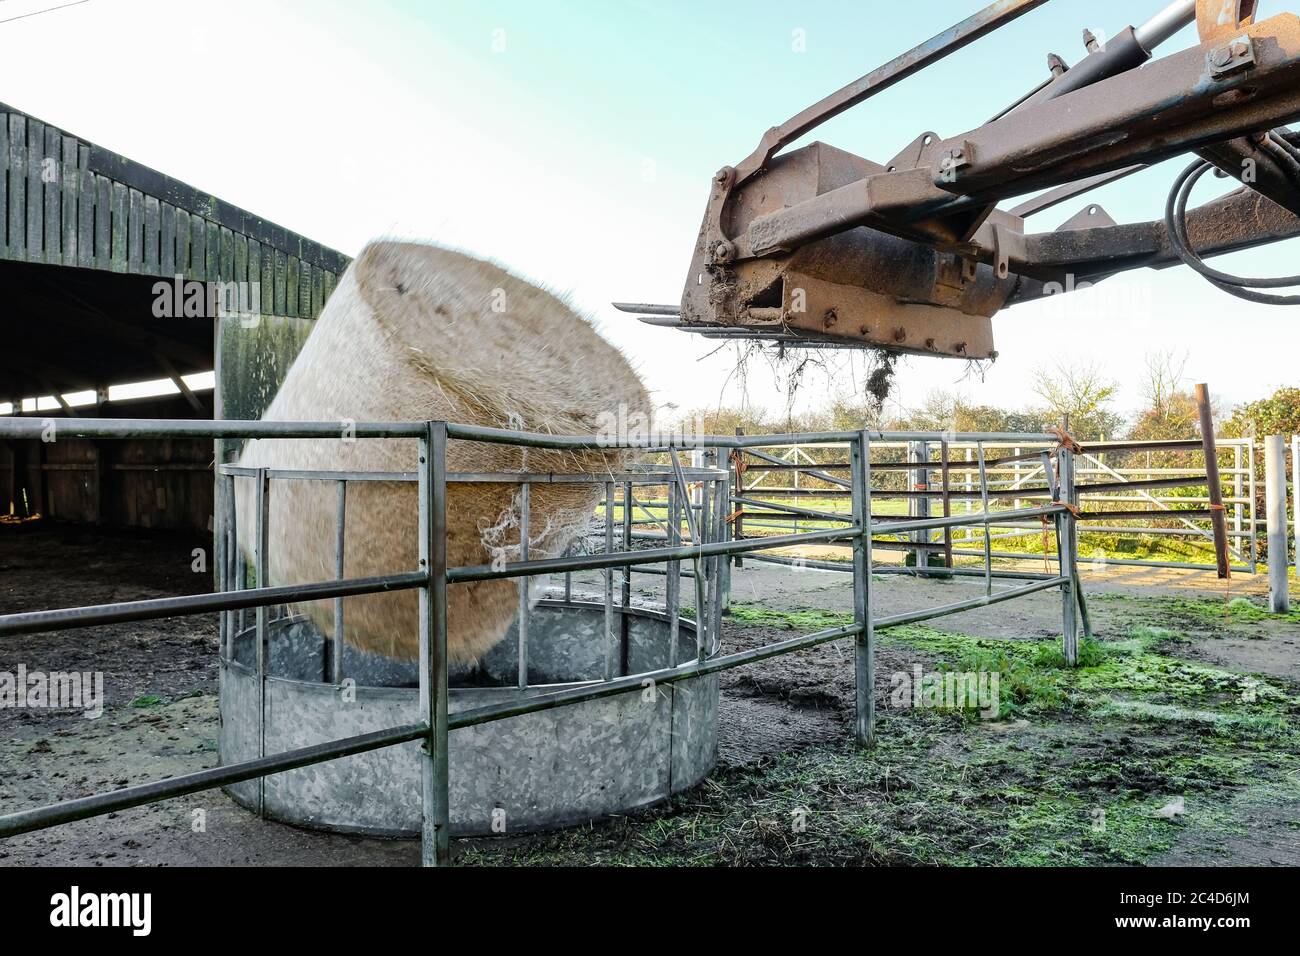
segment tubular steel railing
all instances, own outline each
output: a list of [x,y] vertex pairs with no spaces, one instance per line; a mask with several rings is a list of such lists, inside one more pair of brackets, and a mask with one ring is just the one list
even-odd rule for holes
[[[876,444],[890,460],[872,464],[886,478],[872,492],[879,502],[903,502],[914,516],[926,517],[937,504],[946,515],[982,507],[991,520],[958,536],[946,529],[937,541],[928,533],[913,532],[908,540],[875,540],[875,550],[908,552],[913,564],[878,568],[877,573],[939,574],[930,558],[942,554],[943,575],[991,574],[996,577],[1028,577],[1030,573],[1004,569],[980,572],[956,565],[954,558],[1026,562],[1044,560],[1044,552],[1006,549],[1005,544],[1041,534],[1041,523],[1020,513],[1022,502],[1053,497],[1047,475],[1058,439],[1051,435],[1046,442],[1028,435],[1000,435],[997,440],[964,440],[949,432],[922,440],[901,437]],[[1074,461],[1080,512],[1077,516],[1087,534],[1113,536],[1124,545],[1147,537],[1213,548],[1215,541],[1208,519],[1217,508],[1210,495],[1189,493],[1208,486],[1205,467],[1185,464],[1113,465],[1106,457],[1202,454],[1201,439],[1179,441],[1098,443],[1085,446]],[[802,527],[810,523],[848,520],[847,512],[804,504],[819,499],[833,504],[849,495],[843,447],[833,460],[816,461],[802,445],[785,442],[745,451],[732,459],[736,534]],[[1218,439],[1218,455],[1232,454],[1232,466],[1219,468],[1222,483],[1231,490],[1220,499],[1229,516],[1225,545],[1237,571],[1257,571],[1256,454],[1251,439]],[[1216,564],[1105,555],[1079,558],[1082,563],[1213,570]],[[784,563],[787,559],[766,554],[758,560]],[[828,564],[847,571],[848,561]]]
[[[986,548],[984,593],[965,601],[877,618],[870,599],[873,534],[912,534],[969,525],[987,526],[994,518],[987,505],[977,513],[872,522],[872,443],[954,440],[981,443],[1007,438],[988,434],[941,436],[924,433],[827,432],[785,436],[696,437],[616,441],[586,436],[560,436],[437,422],[347,424],[347,437],[416,440],[419,446],[416,473],[297,472],[219,467],[220,513],[232,516],[234,478],[241,476],[257,481],[256,587],[91,607],[35,611],[0,616],[0,636],[221,611],[222,648],[229,655],[236,628],[230,612],[257,608],[259,672],[265,674],[265,640],[270,609],[278,605],[405,589],[419,591],[419,722],[309,746],[158,781],[0,816],[1,838],[413,741],[422,741],[422,862],[429,866],[449,863],[448,734],[453,730],[609,696],[725,670],[848,637],[855,638],[856,738],[864,747],[874,742],[874,637],[877,630],[922,621],[1056,587],[1062,591],[1065,659],[1077,660],[1077,615],[1087,616],[1076,581],[1072,455],[1063,446],[1050,453],[1060,477],[1048,504],[1016,510],[1016,516],[1054,522],[1058,535],[1060,575],[1034,575],[1030,582],[998,590]],[[699,651],[694,659],[649,672],[617,675],[609,665],[604,680],[505,703],[448,713],[447,588],[465,581],[517,578],[523,610],[529,576],[605,569],[607,609],[612,606],[612,571],[622,569],[625,608],[633,569],[666,564],[670,588],[678,581],[681,561],[693,564]],[[665,452],[673,470],[644,478],[666,488],[668,516],[664,547],[633,549],[635,502],[628,477],[622,502],[623,551],[613,551],[614,482],[606,477],[606,554],[533,559],[523,545],[519,561],[453,568],[447,565],[447,488],[449,481],[502,481],[519,484],[523,503],[530,483],[575,480],[575,476],[448,474],[446,455],[451,439],[557,449],[602,450],[625,448]],[[850,457],[848,479],[830,479],[851,496],[851,515],[837,518],[838,527],[768,537],[731,539],[726,482],[692,500],[687,473],[677,456],[680,448],[699,450],[716,465],[720,451],[760,450],[777,442],[846,446]],[[721,654],[719,615],[726,598],[729,559],[745,554],[839,541],[852,544],[853,623],[738,652]],[[339,482],[335,580],[283,586],[267,586],[267,505],[273,478]],[[418,484],[418,567],[411,571],[351,580],[342,575],[348,481],[413,479]],[[0,438],[91,438],[340,439],[338,423],[49,419],[0,419]],[[232,519],[217,537],[217,567],[224,583],[245,582],[237,560],[239,548]],[[341,629],[336,616],[330,672],[341,675]],[[519,643],[521,680],[526,680],[528,646],[525,628]],[[683,544],[678,516],[685,516],[691,540]],[[1054,441],[1053,435],[1011,436],[1040,443]]]

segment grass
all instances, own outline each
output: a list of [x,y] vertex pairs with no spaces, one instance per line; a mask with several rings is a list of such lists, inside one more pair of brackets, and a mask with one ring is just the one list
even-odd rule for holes
[[1269,621],[1283,621],[1300,623],[1300,609],[1284,614],[1274,614],[1247,597],[1240,596],[1224,602],[1199,600],[1174,599],[1174,605],[1189,615],[1202,621],[1211,622],[1226,620],[1236,624],[1251,624]]
[[853,623],[852,613],[836,612],[809,608],[786,610],[769,609],[760,605],[736,603],[731,606],[729,617],[732,622],[748,626],[771,628],[809,633],[847,625]]
[[[1300,697],[1286,681],[1222,670],[1168,654],[1191,639],[1175,626],[1154,626],[1137,615],[1117,640],[1082,642],[1079,668],[1065,668],[1057,642],[991,639],[921,626],[896,627],[878,635],[883,649],[918,653],[939,669],[997,672],[1001,681],[999,722],[978,721],[965,713],[885,707],[879,711],[877,745],[869,751],[843,744],[801,748],[761,764],[724,770],[659,809],[623,817],[607,825],[513,840],[477,841],[462,848],[465,863],[664,865],[818,864],[1071,865],[1144,864],[1180,844],[1213,849],[1246,832],[1239,806],[1280,804],[1300,773]],[[851,615],[810,608],[780,610],[754,605],[733,606],[732,624],[804,632],[843,625]]]
[[1121,600],[1135,609],[1134,614],[1149,622],[1155,630],[1168,633],[1170,641],[1186,640],[1188,633],[1217,637],[1231,635],[1262,640],[1279,625],[1300,624],[1300,609],[1284,614],[1273,614],[1254,599],[1240,596],[1226,600],[1176,597],[1159,597],[1135,599],[1122,599],[1112,595],[1096,595],[1093,599],[1107,602]]

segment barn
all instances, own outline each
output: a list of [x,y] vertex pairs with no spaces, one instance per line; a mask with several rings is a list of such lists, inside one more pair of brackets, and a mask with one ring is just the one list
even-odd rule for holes
[[[284,371],[271,366],[296,352],[267,339],[304,337],[349,261],[346,256],[276,224],[0,102],[0,415],[154,418],[255,417],[259,409],[216,409],[209,378],[192,379],[218,370],[222,362],[247,364],[237,372],[272,389]],[[207,529],[213,505],[212,442],[200,440],[68,440],[0,442],[0,521],[43,519],[118,527],[200,532]],[[171,394],[138,386],[162,381]]]

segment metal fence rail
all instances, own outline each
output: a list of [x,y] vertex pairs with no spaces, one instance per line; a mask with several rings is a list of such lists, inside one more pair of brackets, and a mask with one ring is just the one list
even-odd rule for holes
[[[1007,435],[997,442],[948,433],[923,442],[912,437],[876,443],[890,460],[872,463],[878,476],[872,492],[885,514],[890,503],[902,503],[913,516],[926,516],[939,507],[946,516],[981,507],[993,516],[986,525],[969,526],[962,531],[873,540],[875,550],[908,552],[910,563],[906,568],[886,567],[885,572],[927,574],[941,555],[945,574],[961,572],[954,558],[991,558],[1015,562],[1042,562],[1045,553],[1006,548],[1005,543],[1041,536],[1042,525],[1017,513],[1023,503],[1054,497],[1042,457],[1056,448],[1056,435],[1036,442]],[[1214,548],[1216,539],[1210,520],[1221,506],[1228,513],[1224,537],[1234,570],[1256,572],[1259,546],[1255,447],[1251,439],[1218,439],[1216,457],[1232,455],[1232,465],[1218,468],[1225,494],[1194,493],[1209,486],[1205,466],[1157,461],[1157,456],[1203,455],[1202,439],[1173,441],[1088,443],[1075,458],[1076,491],[1085,534],[1115,536],[1121,543],[1145,538]],[[846,455],[815,457],[800,443],[741,448],[732,457],[736,537],[812,527],[832,521],[849,522]],[[1215,570],[1217,563],[1103,555],[1079,557],[1082,563]],[[1004,547],[988,553],[993,542],[1004,542]]]
[[[447,484],[459,480],[510,481],[521,485],[573,476],[494,475],[462,476],[447,472],[447,442],[461,440],[547,448],[664,450],[663,440],[612,442],[589,436],[558,436],[440,422],[349,424],[347,437],[417,440],[418,448],[418,568],[378,578],[345,579],[340,557],[337,580],[276,587],[267,586],[266,517],[272,470],[256,469],[249,474],[223,465],[221,506],[234,510],[230,484],[238,476],[257,480],[257,587],[88,608],[57,609],[0,616],[0,638],[76,626],[258,608],[258,637],[264,637],[270,606],[412,587],[419,590],[419,699],[422,721],[171,778],[0,816],[0,838],[417,740],[422,742],[422,861],[427,865],[449,863],[448,735],[451,730],[640,689],[646,680],[669,684],[849,637],[855,640],[856,736],[863,746],[874,742],[874,635],[879,629],[922,621],[1055,588],[1061,589],[1066,661],[1077,661],[1077,616],[1086,617],[1074,562],[1074,500],[1071,453],[1063,447],[1046,452],[1061,480],[1047,504],[1017,510],[1016,515],[1052,522],[1058,531],[1060,573],[997,591],[987,547],[984,593],[968,600],[881,618],[874,617],[870,597],[872,534],[919,534],[973,524],[987,528],[993,519],[986,500],[981,512],[883,522],[872,528],[872,444],[940,440],[928,433],[831,432],[783,436],[681,436],[667,445],[674,472],[646,480],[667,483],[670,515],[666,546],[641,550],[631,547],[634,497],[624,494],[624,550],[595,555],[532,559],[523,546],[518,562],[449,569],[447,562]],[[728,559],[745,553],[846,540],[853,546],[854,623],[731,654],[712,653],[701,635],[697,659],[647,673],[614,675],[588,685],[448,715],[447,587],[463,582],[578,571],[667,565],[671,584],[682,561],[692,562],[699,633],[718,634],[704,619],[706,605],[719,608]],[[690,490],[676,449],[730,450],[772,447],[774,442],[843,447],[849,451],[851,514],[841,526],[758,539],[729,540],[725,490],[691,505]],[[261,438],[342,439],[338,423],[49,419],[2,419],[0,438]],[[410,480],[410,473],[285,472],[273,477],[294,480]],[[225,581],[235,580],[237,541],[230,527],[217,538],[217,568]],[[612,541],[613,497],[606,487],[606,541]],[[955,438],[981,445],[1007,436],[972,434]],[[691,543],[680,543],[679,512],[687,520]],[[1051,443],[1053,435],[1012,436],[1026,442]],[[526,673],[527,637],[520,634],[521,673]],[[224,649],[234,625],[223,616]],[[339,492],[340,515],[346,507],[346,492]]]

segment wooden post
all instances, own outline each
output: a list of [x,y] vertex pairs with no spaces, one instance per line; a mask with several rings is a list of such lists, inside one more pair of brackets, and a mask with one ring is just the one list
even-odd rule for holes
[[1195,389],[1205,460],[1218,577],[1225,580],[1231,576],[1228,554],[1226,520],[1222,498],[1222,489],[1217,458],[1213,418],[1207,384],[1196,384]]

